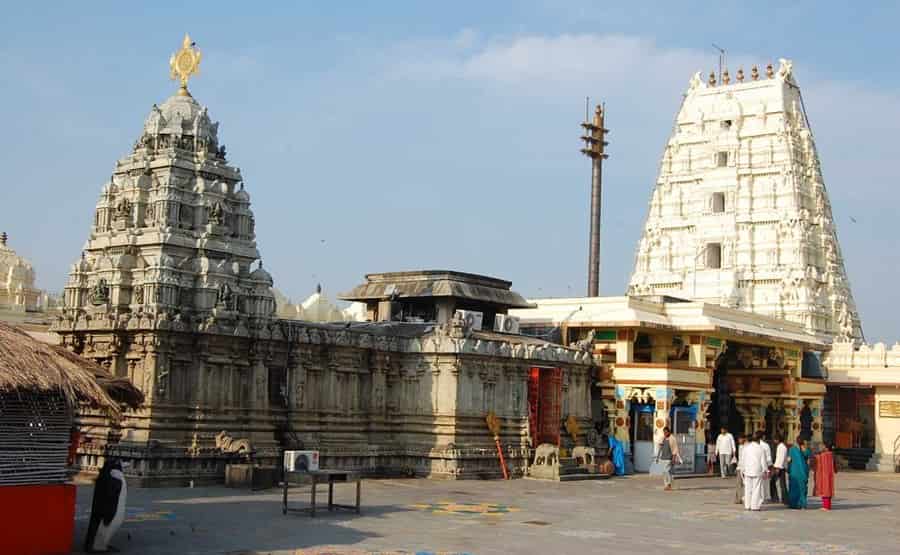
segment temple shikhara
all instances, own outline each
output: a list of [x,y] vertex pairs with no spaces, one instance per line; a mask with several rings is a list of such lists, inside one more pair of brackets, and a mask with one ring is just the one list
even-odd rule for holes
[[836,339],[861,341],[861,324],[850,289],[818,156],[800,90],[790,61],[782,60],[777,70],[770,64],[763,75],[755,65],[746,76],[741,69],[733,79],[726,70],[718,79],[714,73],[705,81],[698,72],[691,81],[665,148],[629,287],[629,294],[677,296],[732,307],[799,323],[809,331]]

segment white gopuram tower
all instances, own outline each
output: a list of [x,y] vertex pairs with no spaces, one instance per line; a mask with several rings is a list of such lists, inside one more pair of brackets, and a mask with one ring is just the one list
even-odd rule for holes
[[700,300],[800,322],[811,332],[857,341],[862,337],[861,325],[848,282],[818,158],[800,92],[789,61],[782,59],[777,72],[769,64],[763,76],[754,65],[748,77],[740,69],[733,82],[725,69],[718,81],[713,73],[704,84],[699,72],[692,78],[665,149],[629,286],[629,295],[663,294]]

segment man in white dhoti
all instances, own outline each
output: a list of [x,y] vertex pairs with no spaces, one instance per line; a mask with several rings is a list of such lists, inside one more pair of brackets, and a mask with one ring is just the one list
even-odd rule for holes
[[[767,473],[771,473],[773,462],[772,451],[764,432],[760,432],[761,435],[759,443],[765,455],[767,466]],[[764,503],[770,502],[769,488],[766,480],[763,480],[763,497]]]
[[735,495],[734,504],[742,504],[744,496],[744,486],[742,468],[742,462],[744,458],[743,451],[747,444],[747,442],[743,436],[739,435],[736,456],[731,460],[735,465]]
[[747,444],[743,451],[743,458],[741,465],[744,481],[744,504],[746,510],[759,511],[763,501],[763,482],[768,471],[768,466],[764,450],[760,444],[761,432],[757,432]]

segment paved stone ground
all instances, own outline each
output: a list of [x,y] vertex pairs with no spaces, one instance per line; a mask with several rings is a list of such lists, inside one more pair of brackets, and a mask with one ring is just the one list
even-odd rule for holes
[[[355,554],[465,553],[475,555],[522,553],[556,554],[617,552],[621,553],[772,554],[852,554],[900,553],[900,475],[865,473],[839,473],[833,512],[819,511],[819,500],[810,498],[810,510],[796,511],[769,504],[759,513],[749,513],[733,503],[733,481],[714,478],[677,480],[675,492],[663,492],[657,478],[638,476],[591,482],[552,483],[533,480],[485,481],[371,480],[363,482],[363,514],[321,512],[314,520],[303,514],[282,515],[280,491],[252,492],[215,487],[191,489],[131,489],[128,501],[128,518],[113,543],[127,554]],[[75,545],[82,545],[90,507],[91,487],[79,487]],[[336,486],[336,502],[351,502],[352,485]],[[292,489],[292,502],[298,505],[308,500],[308,487]]]

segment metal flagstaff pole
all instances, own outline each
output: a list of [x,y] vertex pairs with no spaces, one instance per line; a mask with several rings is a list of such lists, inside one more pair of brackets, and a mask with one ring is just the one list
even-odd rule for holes
[[590,219],[589,252],[587,297],[599,297],[600,234],[602,194],[602,161],[609,157],[604,151],[608,143],[604,140],[608,131],[604,126],[604,105],[598,104],[595,110],[593,121],[581,123],[586,133],[580,138],[586,144],[580,151],[592,160],[591,198]]

